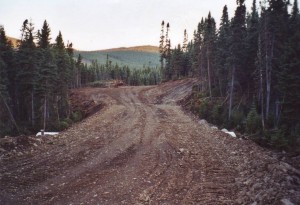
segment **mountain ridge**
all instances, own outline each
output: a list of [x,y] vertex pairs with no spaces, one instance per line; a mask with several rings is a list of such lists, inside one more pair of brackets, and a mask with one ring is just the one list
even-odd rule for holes
[[81,55],[84,63],[91,64],[95,60],[100,64],[105,64],[108,58],[114,66],[116,63],[120,66],[128,66],[131,68],[143,68],[148,67],[152,68],[159,67],[159,49],[157,46],[145,45],[141,45],[143,46],[123,47],[107,49],[100,50],[88,51],[74,50],[75,56]]

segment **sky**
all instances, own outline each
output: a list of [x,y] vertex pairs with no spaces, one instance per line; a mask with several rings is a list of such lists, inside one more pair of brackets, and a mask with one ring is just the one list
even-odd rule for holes
[[[186,29],[191,40],[193,33],[202,17],[206,17],[210,10],[218,25],[219,24],[223,8],[225,4],[229,7],[229,17],[232,18],[236,7],[236,0],[135,0],[0,0],[0,25],[3,25],[7,35],[12,37],[19,38],[21,34],[20,30],[22,24],[25,19],[31,19],[34,25],[36,31],[41,28],[45,18],[50,26],[52,39],[53,41],[61,30],[65,44],[68,40],[73,43],[73,47],[80,50],[97,50],[110,48],[135,46],[142,45],[159,45],[159,40],[162,20],[170,23],[170,38],[173,46],[182,43],[184,29]],[[251,8],[252,0],[246,0],[246,5],[248,12]]]

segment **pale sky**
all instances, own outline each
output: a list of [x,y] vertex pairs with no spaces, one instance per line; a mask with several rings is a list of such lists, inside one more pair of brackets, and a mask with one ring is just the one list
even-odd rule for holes
[[[0,0],[0,25],[4,26],[7,35],[20,39],[20,31],[22,23],[26,19],[32,19],[36,30],[41,28],[44,20],[46,19],[51,29],[51,36],[54,41],[60,29],[65,43],[69,40],[73,43],[74,48],[82,50],[94,50],[119,47],[125,47],[141,45],[158,45],[160,33],[160,25],[162,20],[170,23],[170,35],[172,46],[183,42],[183,32],[186,28],[191,39],[193,33],[202,17],[207,17],[209,10],[219,25],[223,7],[226,3],[229,10],[229,17],[232,18],[236,7],[236,0],[230,0],[228,1],[220,0],[123,0]],[[247,11],[251,9],[252,0],[246,0]]]

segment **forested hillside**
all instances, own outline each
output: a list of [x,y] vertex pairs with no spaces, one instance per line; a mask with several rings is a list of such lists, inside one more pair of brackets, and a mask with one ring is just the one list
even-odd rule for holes
[[234,16],[231,19],[228,15],[227,5],[224,6],[221,22],[218,28],[211,13],[201,20],[194,32],[193,39],[189,41],[185,30],[183,45],[178,45],[172,50],[169,36],[170,25],[162,22],[160,46],[160,61],[164,80],[171,80],[189,76],[197,77],[199,82],[190,101],[189,108],[212,123],[246,133],[261,142],[278,147],[293,146],[300,143],[300,91],[300,18],[297,0],[292,4],[286,0],[269,0],[260,2],[258,9],[256,0],[253,1],[252,8],[247,11],[243,0],[238,0]]
[[104,50],[96,51],[79,51],[75,50],[75,56],[82,55],[83,61],[89,63],[90,65],[93,60],[97,60],[99,64],[105,64],[107,56],[108,54],[109,59],[113,64],[117,64],[122,67],[127,66],[131,68],[139,68],[141,69],[146,67],[155,68],[159,66],[159,57],[158,48],[153,46],[137,46],[139,47],[120,48]]

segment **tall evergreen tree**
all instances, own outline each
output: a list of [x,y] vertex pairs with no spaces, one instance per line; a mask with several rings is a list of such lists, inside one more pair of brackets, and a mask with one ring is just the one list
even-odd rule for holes
[[[255,86],[254,79],[254,74],[256,66],[256,62],[258,46],[258,41],[259,17],[256,6],[256,0],[253,0],[253,2],[247,26],[246,47],[245,46],[246,53],[245,70],[244,72],[247,77],[243,79],[247,81],[243,84],[245,85],[243,88],[245,92],[246,94],[247,92],[247,98],[251,98],[255,95],[255,92],[253,92],[255,89],[254,84]],[[249,99],[250,103],[251,102],[253,100]]]
[[51,111],[54,113],[55,109],[53,106],[55,101],[54,96],[55,87],[57,84],[57,76],[58,72],[53,51],[50,45],[50,35],[51,31],[49,26],[46,20],[45,20],[42,28],[38,35],[38,45],[40,58],[39,65],[39,93],[42,99],[43,103],[43,112],[42,116],[43,116],[42,120],[43,128],[45,131],[47,122],[51,117],[55,122],[57,119],[57,114],[53,115]]
[[282,124],[286,124],[288,131],[292,136],[300,138],[300,122],[299,118],[300,112],[299,113],[300,99],[299,91],[300,87],[300,40],[300,18],[297,0],[295,0],[294,3],[289,23],[289,37],[285,47],[285,52],[283,56],[282,63],[279,74],[279,84],[278,88],[282,97]]
[[225,5],[223,9],[223,13],[221,19],[221,21],[218,34],[216,46],[216,69],[218,81],[219,90],[220,96],[224,96],[227,88],[228,80],[228,75],[227,75],[229,70],[228,65],[228,59],[230,56],[229,48],[230,44],[229,37],[230,39],[230,25],[227,6]]
[[50,35],[51,31],[49,26],[46,20],[45,20],[43,24],[43,26],[41,30],[42,31],[38,31],[38,46],[43,49],[45,49],[49,47],[50,45],[50,39],[51,41]]
[[187,52],[188,42],[188,35],[186,29],[184,31],[184,37],[182,49],[183,52]]
[[207,79],[206,79],[208,86],[209,96],[212,97],[212,84],[214,72],[213,69],[214,64],[213,59],[215,46],[216,36],[216,27],[214,19],[211,17],[211,13],[209,11],[208,17],[206,20],[206,21],[203,40],[204,44],[203,51],[205,54],[206,59],[206,63]]
[[246,27],[246,8],[244,2],[244,0],[237,0],[238,7],[237,8],[235,12],[235,15],[232,21],[231,28],[231,48],[230,46],[231,54],[230,62],[231,66],[231,79],[229,97],[229,111],[228,115],[229,119],[231,118],[232,110],[232,106],[234,98],[235,84],[238,83],[242,83],[244,78],[247,77],[244,75],[243,64],[244,66],[245,53],[244,49],[245,45]]
[[59,122],[61,116],[66,117],[68,116],[69,106],[69,99],[68,101],[69,93],[69,88],[71,85],[72,74],[71,71],[71,65],[70,56],[69,56],[65,47],[61,32],[59,32],[59,34],[56,39],[56,43],[54,45],[55,56],[57,69],[58,76],[57,83],[57,87],[55,91],[56,94],[55,99],[55,104],[54,102],[57,119]]
[[36,95],[37,83],[38,71],[37,50],[34,41],[33,31],[34,31],[33,23],[26,20],[25,19],[22,29],[24,33],[22,34],[23,38],[19,47],[17,55],[18,56],[17,60],[18,60],[17,64],[18,68],[17,78],[18,86],[18,92],[19,100],[18,98],[19,112],[19,116],[20,120],[27,120],[31,122],[31,126],[33,127],[35,126],[36,112],[36,101],[35,99]]
[[159,47],[160,58],[161,68],[163,71],[164,67],[165,48],[164,50],[165,46],[164,47],[165,40],[165,36],[164,29],[165,23],[166,22],[162,21],[161,26],[161,33]]

